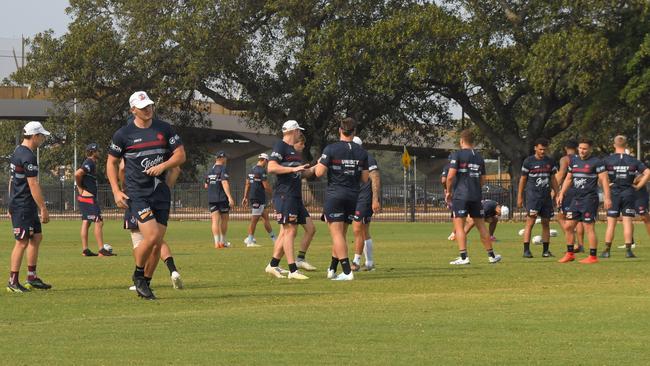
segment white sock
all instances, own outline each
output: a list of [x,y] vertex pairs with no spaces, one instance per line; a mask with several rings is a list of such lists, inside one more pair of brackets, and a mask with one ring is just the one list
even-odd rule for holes
[[357,265],[359,265],[360,264],[361,256],[362,255],[356,254],[354,256],[353,263]]
[[249,234],[247,238],[248,241],[251,242],[254,240],[254,236],[251,234]]
[[372,238],[371,238],[364,241],[364,255],[365,253],[366,266],[371,266],[374,261],[373,258],[373,243]]
[[220,239],[220,235],[216,235],[215,234],[214,239],[215,244],[217,244],[221,242]]

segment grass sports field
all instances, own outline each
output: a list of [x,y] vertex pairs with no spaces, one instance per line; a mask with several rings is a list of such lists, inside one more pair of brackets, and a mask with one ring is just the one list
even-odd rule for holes
[[[562,364],[567,365],[650,364],[650,320],[650,242],[642,225],[637,225],[637,259],[625,260],[623,250],[614,249],[612,258],[595,265],[561,264],[540,257],[541,247],[535,245],[532,261],[521,258],[517,224],[500,224],[496,233],[500,241],[495,247],[505,257],[502,263],[490,266],[474,232],[469,236],[471,265],[460,268],[447,265],[457,254],[455,243],[447,241],[449,224],[374,223],[377,271],[359,274],[352,283],[327,281],[324,272],[329,262],[329,235],[321,224],[307,259],[320,269],[307,281],[273,279],[263,271],[271,254],[271,242],[257,233],[261,248],[243,248],[245,222],[233,222],[228,236],[235,248],[214,250],[208,222],[171,222],[168,239],[187,289],[172,290],[166,267],[161,263],[152,286],[160,300],[151,302],[141,300],[128,290],[133,266],[128,238],[117,220],[106,222],[106,240],[119,255],[113,258],[81,257],[77,221],[56,221],[44,226],[45,239],[38,268],[40,276],[55,287],[51,291],[0,295],[0,330],[3,334],[0,363],[9,365],[96,364],[227,364],[400,364],[447,365]],[[0,224],[6,243],[0,247],[0,262],[8,271],[9,255],[13,243],[9,224],[5,221]],[[562,234],[550,247],[559,257],[564,249]],[[598,224],[601,242],[604,224]]]

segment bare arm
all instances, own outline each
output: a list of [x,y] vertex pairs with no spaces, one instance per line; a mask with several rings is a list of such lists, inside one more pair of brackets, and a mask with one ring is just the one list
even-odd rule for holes
[[186,160],[186,155],[185,151],[184,146],[180,146],[174,150],[171,157],[166,161],[150,168],[145,171],[146,174],[152,176],[158,176],[162,174],[165,170],[169,170],[179,166],[183,164]]
[[178,167],[170,168],[168,172],[166,178],[166,182],[167,186],[171,189],[174,187],[181,172],[181,168],[177,166]]
[[37,177],[27,177],[27,182],[33,198],[37,205],[41,211],[42,221],[44,224],[49,222],[49,214],[47,210],[43,194]]
[[604,196],[604,207],[606,210],[610,208],[612,204],[611,200],[611,196],[609,182],[608,173],[605,171],[598,174],[599,181],[603,190]]
[[[250,189],[250,183],[248,179],[245,179],[245,187],[242,201],[242,205],[243,207],[247,207],[248,205],[248,197]],[[263,184],[265,183],[267,182],[263,182]]]
[[369,174],[371,181],[371,189],[373,194],[373,198],[372,207],[374,213],[377,213],[381,211],[380,194],[381,196],[381,180],[379,170],[372,170]]
[[560,159],[558,172],[555,174],[555,178],[558,185],[563,184],[563,183],[566,177],[568,179],[567,175],[568,171],[569,159],[565,156]]
[[262,184],[266,193],[270,195],[271,193],[272,195],[272,189],[268,181],[263,181]]
[[566,192],[569,188],[571,186],[573,177],[572,173],[568,172],[570,173],[567,173],[562,185],[560,192],[556,197],[556,202],[558,207],[562,205],[562,201]]
[[642,175],[638,178],[637,177],[637,182],[634,186],[635,190],[639,190],[643,188],[647,183],[650,178],[650,169],[645,169]]
[[86,173],[83,169],[79,168],[75,173],[75,180],[77,188],[78,191],[80,195],[82,195],[85,189],[82,182],[83,182],[83,177],[84,177]]
[[448,204],[449,202],[450,204],[453,191],[453,183],[456,177],[457,172],[457,168],[449,168],[448,173],[446,181],[446,186],[445,199]]
[[235,203],[233,199],[231,194],[230,189],[229,181],[225,180],[221,181],[224,192],[228,198],[229,204],[232,207],[236,206],[235,205]]
[[320,163],[318,163],[315,167],[314,172],[315,176],[320,178],[326,174],[328,169],[324,164]]
[[106,173],[114,196],[114,200],[118,207],[123,208],[127,208],[127,204],[126,201],[128,197],[121,189],[119,182],[119,167],[121,158],[118,158],[108,154],[106,169]]
[[[517,205],[519,208],[523,207],[523,196],[524,190],[527,180],[527,176],[523,175],[522,175],[519,182],[518,189],[517,201]],[[553,180],[554,182],[554,179],[550,179]]]
[[309,168],[309,164],[306,164],[295,167],[286,167],[281,165],[277,162],[273,160],[268,162],[267,172],[270,174],[286,174],[299,172],[303,171],[308,168]]

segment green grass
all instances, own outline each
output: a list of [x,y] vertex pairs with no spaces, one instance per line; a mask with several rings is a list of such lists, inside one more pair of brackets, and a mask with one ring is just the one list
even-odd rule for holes
[[[373,223],[377,271],[358,274],[353,282],[336,283],[325,279],[325,270],[329,262],[329,235],[321,224],[307,259],[319,268],[308,282],[273,279],[262,271],[271,255],[270,241],[257,232],[261,248],[243,249],[245,222],[232,222],[229,238],[236,247],[223,250],[213,250],[208,222],[171,222],[167,238],[188,289],[172,290],[164,263],[159,266],[153,286],[159,301],[145,302],[128,290],[133,265],[129,239],[116,220],[106,222],[106,242],[111,243],[119,255],[113,258],[83,258],[78,241],[78,222],[55,221],[43,227],[45,236],[38,268],[41,277],[55,286],[51,291],[0,295],[0,330],[2,335],[0,365],[100,364],[221,364],[225,365],[278,364],[400,364],[447,365],[562,364],[567,365],[648,364],[650,285],[650,245],[644,229],[637,224],[638,260],[625,260],[623,251],[614,249],[613,257],[596,265],[562,264],[541,257],[541,247],[534,246],[534,260],[521,259],[519,224],[501,224],[496,231],[500,241],[495,247],[505,258],[499,265],[489,265],[473,231],[470,238],[471,266],[455,269],[447,264],[457,253],[455,243],[447,241],[449,224]],[[0,250],[1,259],[7,267],[13,242],[8,222],[1,222],[0,227],[6,239]],[[564,249],[562,236],[552,242],[552,249],[559,257]],[[601,241],[604,224],[598,224]]]

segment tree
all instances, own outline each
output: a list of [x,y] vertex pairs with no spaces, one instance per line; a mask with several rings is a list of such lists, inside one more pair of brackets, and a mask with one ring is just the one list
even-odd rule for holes
[[[523,160],[530,152],[532,141],[538,137],[554,138],[579,122],[589,125],[592,130],[601,125],[601,112],[620,103],[602,104],[608,97],[616,99],[627,77],[621,71],[635,44],[639,45],[644,16],[649,4],[642,1],[562,1],[451,0],[435,4],[417,4],[399,11],[388,19],[375,25],[379,37],[369,39],[375,58],[386,58],[397,45],[400,57],[385,65],[389,68],[377,82],[388,86],[407,76],[420,88],[453,101],[460,105],[478,129],[510,162],[512,180],[517,181]],[[399,40],[386,43],[384,39]]]
[[[67,34],[58,39],[46,32],[32,39],[28,66],[15,75],[15,81],[53,89],[64,115],[69,115],[69,102],[75,97],[84,107],[76,125],[88,127],[100,120],[103,126],[93,132],[104,136],[125,121],[128,93],[144,88],[157,97],[158,112],[167,116],[172,115],[181,126],[201,126],[205,116],[197,107],[196,98],[207,98],[229,109],[244,111],[251,126],[279,131],[284,120],[295,119],[306,127],[307,156],[308,161],[331,139],[336,138],[337,119],[350,115],[357,118],[360,130],[371,140],[400,136],[402,142],[419,141],[419,135],[427,137],[430,144],[436,137],[434,126],[448,124],[449,115],[443,103],[431,103],[409,89],[408,80],[391,88],[366,83],[382,66],[365,67],[365,60],[352,51],[337,55],[338,42],[385,18],[412,1],[386,1],[380,0],[349,2],[280,0],[268,1],[208,0],[143,2],[132,0],[72,0],[68,11],[74,18]],[[383,62],[392,62],[394,55]],[[197,166],[195,161],[185,165]]]

